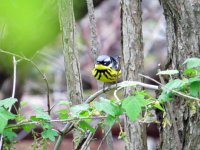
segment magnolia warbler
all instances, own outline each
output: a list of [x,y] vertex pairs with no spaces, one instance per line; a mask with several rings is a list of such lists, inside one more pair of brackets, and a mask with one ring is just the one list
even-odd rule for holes
[[102,56],[98,56],[94,69],[92,71],[93,76],[98,80],[102,81],[103,82],[112,82],[117,81],[118,77],[119,79],[121,75],[121,71],[118,59],[110,56],[104,55],[100,55]]

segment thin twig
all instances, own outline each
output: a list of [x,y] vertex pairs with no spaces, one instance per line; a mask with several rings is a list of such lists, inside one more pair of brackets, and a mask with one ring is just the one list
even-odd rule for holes
[[141,76],[154,82],[158,84],[162,87],[170,91],[176,95],[178,96],[192,100],[200,101],[200,99],[198,98],[187,95],[184,94],[175,90],[171,89],[167,87],[161,83],[150,77],[145,75],[139,74],[139,76]]
[[31,63],[42,76],[44,81],[46,85],[47,91],[47,102],[48,114],[50,115],[51,108],[50,110],[51,107],[50,106],[50,91],[48,81],[46,75],[42,73],[42,72],[38,67],[32,60],[25,57],[26,56],[21,56],[17,54],[15,54],[11,52],[10,52],[0,49],[0,52],[11,56],[16,56],[14,57],[19,58],[28,62]]
[[[12,98],[16,97],[15,96],[16,86],[16,74],[17,62],[15,56],[13,56],[13,85],[12,94]],[[10,106],[9,110],[10,112],[11,108]]]
[[[12,96],[10,97],[14,98],[15,97],[16,85],[16,77],[17,63],[15,56],[13,56],[13,83]],[[3,135],[1,135],[0,140],[0,147],[2,150],[3,146]],[[12,107],[11,105],[8,110],[10,112]]]
[[117,84],[117,85],[115,84],[109,87],[107,87],[104,89],[102,89],[98,91],[92,95],[88,98],[87,99],[85,102],[85,103],[89,103],[91,102],[96,98],[103,93],[105,93],[114,89],[116,89],[120,87],[120,88],[122,87],[137,86],[142,86],[142,87],[154,90],[159,90],[159,87],[154,85],[144,83],[136,81],[124,81]]
[[[81,147],[81,149],[79,150],[87,150],[87,148],[88,148],[91,141],[94,135],[94,133],[90,132],[87,138]],[[98,126],[96,126],[95,131],[96,131]]]
[[117,97],[117,92],[125,87],[119,87],[121,88],[117,88],[114,92],[114,97],[116,98],[117,102],[120,102],[120,100],[118,96]]
[[[84,117],[78,118],[78,117],[67,119],[63,119],[59,120],[55,119],[56,120],[52,120],[46,121],[50,123],[55,122],[64,122],[64,123],[73,121],[78,120],[93,119],[98,119],[107,118],[107,116],[96,116],[92,117]],[[7,126],[5,129],[11,128],[15,128],[20,127],[26,125],[35,124],[36,125],[40,125],[40,122],[38,121],[25,121],[27,122],[23,122],[16,124]]]
[[111,130],[112,128],[111,126],[108,131],[107,131],[105,135],[101,141],[97,149],[98,150],[100,150],[100,148],[103,143],[103,142]]

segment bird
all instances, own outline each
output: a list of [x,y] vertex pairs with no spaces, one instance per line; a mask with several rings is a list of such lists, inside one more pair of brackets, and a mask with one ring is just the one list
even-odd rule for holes
[[95,65],[92,71],[92,75],[98,80],[102,82],[117,82],[117,79],[120,78],[122,72],[120,66],[118,59],[120,57],[116,58],[106,55],[101,55],[97,57]]

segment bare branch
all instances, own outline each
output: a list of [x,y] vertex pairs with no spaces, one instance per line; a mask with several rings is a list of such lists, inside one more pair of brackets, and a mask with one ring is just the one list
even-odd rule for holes
[[150,89],[155,90],[159,90],[159,87],[154,85],[144,83],[136,81],[124,81],[120,83],[119,82],[116,86],[115,84],[109,87],[107,87],[104,89],[102,89],[98,91],[92,95],[88,98],[87,99],[85,102],[85,103],[89,103],[91,102],[100,95],[107,92],[112,90],[115,89],[123,87],[125,88],[126,87],[135,86],[139,86]]
[[99,145],[97,150],[100,150],[101,146],[103,143],[103,142],[108,135],[112,128],[111,126],[104,136]]
[[[58,119],[46,121],[50,123],[55,122],[61,122],[65,123],[73,121],[77,121],[75,120],[79,121],[87,119],[95,119],[93,120],[107,118],[107,116],[95,116],[91,117],[83,117],[79,118],[77,117],[68,119],[64,119],[58,120]],[[5,129],[14,128],[20,127],[26,125],[34,124],[36,125],[40,125],[40,122],[38,121],[28,121],[28,122],[26,121],[24,122],[23,122],[16,124],[7,126]]]
[[167,87],[161,83],[150,77],[145,75],[140,74],[140,76],[141,76],[154,82],[158,84],[165,89],[169,90],[170,91],[174,94],[178,96],[192,100],[200,101],[200,99],[198,98],[187,95],[184,94],[175,90],[171,89]]
[[48,81],[46,75],[43,73],[42,72],[38,67],[32,60],[25,57],[26,56],[21,56],[17,54],[15,54],[11,52],[10,52],[0,49],[0,52],[11,56],[15,56],[15,57],[20,59],[23,60],[24,60],[32,64],[41,75],[46,85],[47,91],[47,103],[48,113],[50,116],[50,107],[51,109],[50,104],[50,91]]
[[[13,83],[12,96],[10,97],[14,98],[15,97],[16,85],[16,76],[17,62],[15,56],[13,56]],[[0,140],[0,148],[3,148],[3,135],[1,135]],[[12,107],[11,105],[8,110],[10,112]]]
[[[15,96],[16,86],[16,74],[17,62],[15,56],[13,56],[13,85],[12,94],[12,98],[16,97]],[[10,112],[11,108],[10,106],[9,110]]]

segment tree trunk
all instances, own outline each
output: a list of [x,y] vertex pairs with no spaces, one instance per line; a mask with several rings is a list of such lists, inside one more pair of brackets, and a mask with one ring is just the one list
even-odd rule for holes
[[71,100],[73,105],[82,103],[83,96],[82,85],[81,77],[80,72],[80,65],[78,59],[78,50],[76,49],[75,40],[75,24],[73,6],[73,1],[71,0],[60,0],[60,24],[63,36],[63,49],[64,57],[65,69],[67,88],[67,94],[68,100]]
[[[121,3],[122,35],[122,44],[124,64],[123,73],[124,71],[124,80],[135,80],[139,81],[140,79],[138,75],[139,73],[143,73],[144,69],[144,58],[143,53],[142,22],[141,13],[142,15],[141,6],[141,0],[122,0]],[[125,126],[125,130],[127,134],[128,143],[126,144],[125,149],[130,150],[143,150],[147,149],[146,132],[146,128],[144,124],[140,124],[139,122],[131,122],[127,117],[126,119]],[[128,89],[125,94],[130,94],[132,89]]]
[[[83,95],[82,82],[80,72],[80,65],[78,59],[78,50],[76,49],[75,40],[75,23],[73,5],[73,0],[60,0],[59,3],[59,13],[60,25],[62,32],[63,46],[64,62],[66,79],[67,87],[67,96],[68,100],[72,102],[73,105],[80,104],[81,104],[83,99]],[[65,135],[59,135],[59,136],[55,145],[54,149],[59,149],[64,136]],[[72,123],[67,123],[69,124],[66,124],[62,131],[64,133],[69,130],[72,125]],[[78,139],[75,137],[81,137],[81,135],[77,133],[79,132],[75,130],[74,135],[74,139]],[[74,140],[74,147],[76,148],[79,143],[77,140]]]
[[[192,0],[161,0],[164,10],[164,14],[166,19],[167,25],[167,30],[168,52],[168,62],[166,68],[172,69],[176,69],[180,70],[184,69],[183,64],[182,66],[183,61],[190,57],[200,57],[200,1],[196,0],[190,1]],[[166,110],[168,115],[168,119],[172,122],[172,126],[168,126],[161,130],[161,143],[160,148],[164,150],[182,150],[180,149],[189,150],[195,150],[200,149],[200,117],[199,115],[200,111],[197,107],[196,113],[192,113],[191,109],[183,98],[177,98],[172,102],[166,106]]]

